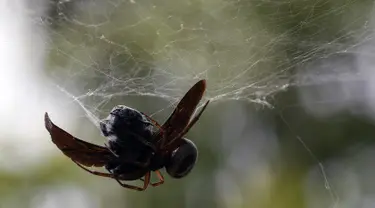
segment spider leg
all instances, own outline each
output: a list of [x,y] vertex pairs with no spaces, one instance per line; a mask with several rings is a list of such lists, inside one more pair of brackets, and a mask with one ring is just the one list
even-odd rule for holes
[[73,160],[74,163],[81,168],[86,171],[94,175],[101,176],[103,177],[114,178],[113,174],[109,173],[105,173],[96,171],[88,170],[90,169],[86,168],[80,164]]
[[160,185],[164,183],[164,178],[159,170],[156,170],[155,172],[159,180],[159,182],[153,183],[150,184],[154,187],[155,187]]
[[150,182],[150,172],[147,172],[145,176],[145,178],[144,182],[143,187],[136,186],[123,183],[117,178],[115,176],[115,179],[122,187],[131,189],[139,191],[145,191],[143,190],[147,189],[148,185]]

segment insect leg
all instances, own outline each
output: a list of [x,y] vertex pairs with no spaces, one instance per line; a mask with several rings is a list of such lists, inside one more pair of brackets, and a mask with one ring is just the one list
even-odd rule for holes
[[131,189],[135,190],[142,191],[146,189],[150,181],[150,172],[148,172],[145,176],[144,184],[143,187],[140,187],[127,184],[123,183],[114,175],[110,173],[104,173],[96,171],[93,171],[88,169],[84,167],[78,163],[74,161],[72,161],[76,164],[81,168],[86,171],[94,175],[111,178],[115,179],[122,187]]
[[155,187],[156,186],[158,186],[164,183],[164,178],[159,170],[156,170],[155,172],[159,180],[159,182],[153,183],[150,184]]
[[115,176],[115,179],[122,187],[131,189],[141,191],[145,191],[143,190],[147,189],[148,185],[150,182],[150,172],[146,173],[143,187],[140,187],[127,184],[123,183],[118,179]]
[[[154,171],[156,174],[159,180],[158,182],[154,183],[150,183],[151,185],[155,187],[156,186],[158,186],[164,183],[164,178],[159,170]],[[141,178],[140,180],[143,181],[145,180]]]
[[106,173],[95,171],[90,170],[84,167],[75,161],[73,160],[74,163],[81,168],[86,171],[94,175],[105,177],[112,178],[114,178],[113,174],[109,173]]

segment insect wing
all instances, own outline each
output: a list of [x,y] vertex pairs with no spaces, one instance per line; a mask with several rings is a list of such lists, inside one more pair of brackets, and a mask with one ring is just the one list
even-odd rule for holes
[[161,144],[166,144],[170,143],[174,139],[186,128],[195,110],[199,103],[202,98],[206,88],[206,80],[200,80],[186,93],[177,106],[173,112],[167,120],[162,126],[163,135]]
[[[176,139],[178,138],[182,138],[190,129],[199,119],[202,114],[206,108],[209,103],[209,101],[207,101],[200,110],[194,117],[182,132],[175,137]],[[179,139],[181,140],[177,140],[171,141],[167,144],[165,146],[165,150],[166,148],[169,152],[170,151],[174,150],[183,143],[183,140]]]
[[89,167],[93,166],[98,167],[104,166],[111,158],[113,156],[111,152],[107,149],[103,147],[83,141],[73,136],[67,132],[55,125],[50,119],[47,113],[45,115],[45,126],[51,136],[53,143],[67,156],[74,161],[86,166]]

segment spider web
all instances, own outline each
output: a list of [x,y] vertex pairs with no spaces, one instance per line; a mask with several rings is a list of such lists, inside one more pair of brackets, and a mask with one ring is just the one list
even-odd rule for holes
[[[50,61],[54,68],[60,67],[64,69],[50,75],[60,87],[68,92],[74,91],[69,86],[73,85],[82,91],[73,93],[75,100],[85,103],[89,98],[101,101],[88,110],[94,113],[110,99],[129,95],[158,97],[174,103],[183,95],[185,89],[199,79],[207,79],[209,88],[206,96],[214,102],[231,99],[248,101],[269,105],[266,99],[269,95],[290,85],[289,71],[294,67],[285,62],[286,53],[277,53],[278,41],[283,38],[274,35],[259,23],[248,24],[249,17],[242,15],[236,4],[229,2],[209,2],[174,4],[160,1],[152,4],[140,1],[110,1],[106,2],[92,1],[56,2],[56,4],[51,16],[56,19],[42,19],[40,23],[51,27]],[[184,12],[187,6],[191,12]],[[211,10],[203,10],[207,7]],[[196,13],[196,17],[190,16]]]
[[[49,77],[54,85],[85,111],[85,116],[97,125],[98,117],[109,112],[107,104],[114,100],[130,96],[159,98],[168,102],[170,107],[175,105],[187,90],[199,79],[207,79],[208,88],[204,99],[210,99],[212,103],[233,100],[242,100],[273,108],[272,99],[274,95],[291,87],[300,87],[330,82],[346,83],[364,79],[361,69],[345,68],[338,66],[322,68],[325,63],[332,63],[333,59],[345,60],[349,57],[358,57],[364,54],[371,56],[371,51],[362,48],[373,41],[372,8],[368,3],[353,0],[339,1],[318,0],[309,2],[296,0],[278,1],[190,1],[178,2],[165,0],[161,1],[111,0],[105,1],[92,0],[68,1],[49,1],[45,6],[45,16],[35,19],[35,23],[48,29],[47,45]],[[318,162],[327,189],[333,196],[334,206],[337,200],[329,184],[323,165]],[[299,136],[296,137],[315,160],[313,153]],[[154,114],[161,112],[164,108]]]
[[[296,79],[295,75],[297,71],[308,63],[337,54],[352,53],[354,48],[372,38],[367,32],[368,22],[364,22],[364,14],[330,30],[341,29],[327,34],[328,28],[317,24],[331,17],[329,13],[340,14],[352,8],[356,1],[347,1],[335,10],[324,1],[317,1],[304,5],[299,5],[298,1],[288,1],[275,3],[259,1],[241,1],[189,2],[174,4],[167,1],[158,1],[151,4],[145,1],[85,1],[64,1],[50,2],[49,17],[40,19],[39,23],[50,28],[49,61],[53,68],[58,68],[51,76],[60,87],[72,93],[69,86],[73,85],[81,90],[72,94],[79,101],[95,98],[102,101],[90,111],[103,105],[108,99],[130,95],[159,97],[174,102],[183,94],[183,90],[199,79],[207,79],[209,86],[207,97],[213,101],[236,100],[245,100],[266,105],[270,105],[267,99],[273,94],[290,86],[308,84],[305,77]],[[341,79],[347,72],[337,71],[330,79]],[[328,77],[313,78],[314,83]],[[268,15],[263,9],[270,9]],[[348,78],[354,79],[352,72]]]

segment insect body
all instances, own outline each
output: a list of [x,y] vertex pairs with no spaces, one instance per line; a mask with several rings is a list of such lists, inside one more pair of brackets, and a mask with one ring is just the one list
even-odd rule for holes
[[[198,152],[194,143],[183,137],[195,123],[196,123],[210,101],[207,101],[200,111],[191,119],[192,116],[204,93],[206,86],[205,80],[200,80],[189,90],[181,100],[171,115],[163,125],[159,125],[156,121],[144,114],[134,109],[124,106],[116,106],[111,112],[108,117],[100,122],[100,127],[104,136],[108,138],[108,144],[104,147],[89,143],[76,138],[54,124],[50,119],[47,113],[45,115],[45,126],[51,135],[52,140],[61,151],[80,167],[89,172],[95,175],[115,179],[122,187],[138,190],[145,190],[149,184],[156,186],[163,183],[164,179],[159,170],[165,167],[168,174],[175,178],[181,178],[187,175],[193,168],[197,159]],[[139,180],[144,181],[143,187],[135,186],[123,183],[123,181]],[[89,169],[86,167],[104,167],[109,173],[98,172]],[[151,171],[155,173],[160,181],[155,183],[150,183],[150,177]]]
[[100,128],[104,136],[108,138],[108,144],[107,148],[113,152],[117,157],[133,161],[144,161],[142,157],[146,157],[154,151],[155,151],[153,140],[154,136],[157,131],[154,125],[150,122],[148,118],[140,112],[136,110],[123,105],[119,105],[112,109],[112,110],[107,118],[100,121]]

